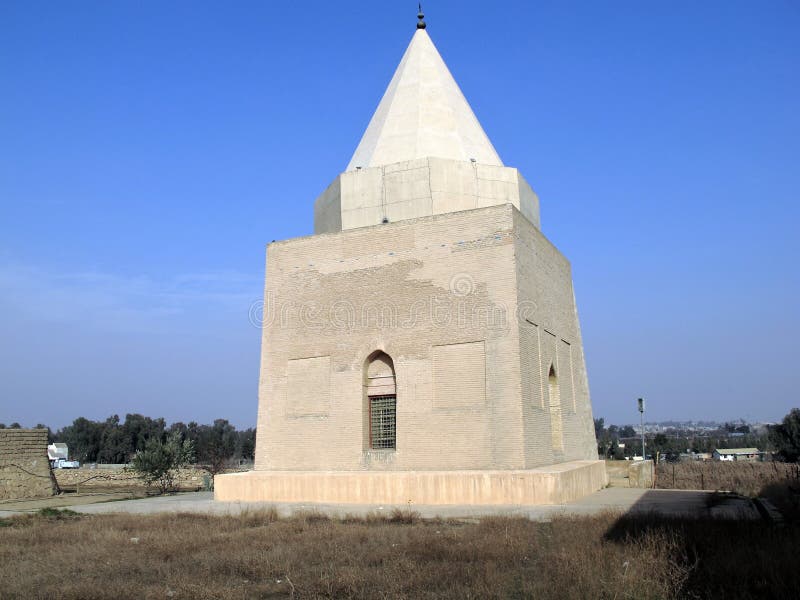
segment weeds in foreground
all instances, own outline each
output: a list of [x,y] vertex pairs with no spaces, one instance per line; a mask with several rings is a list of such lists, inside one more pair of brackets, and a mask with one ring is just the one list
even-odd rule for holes
[[69,509],[62,509],[47,507],[40,509],[37,514],[41,517],[57,520],[61,520],[80,516],[78,513]]
[[671,520],[649,516],[624,517],[608,514],[538,523],[519,518],[491,517],[473,523],[421,518],[411,510],[336,519],[313,512],[281,520],[274,510],[249,512],[235,517],[176,514],[153,516],[111,515],[56,518],[43,514],[10,519],[0,531],[0,589],[3,597],[104,598],[248,598],[271,597],[320,598],[498,598],[521,597],[556,598],[791,598],[800,587],[800,570],[796,550],[800,542],[800,531],[794,524],[778,529],[761,522],[729,522],[710,520]]
[[41,521],[50,522],[67,521],[80,519],[83,515],[69,509],[62,509],[46,507],[40,509],[34,513],[20,515],[4,519],[0,518],[0,527],[30,526],[43,523]]

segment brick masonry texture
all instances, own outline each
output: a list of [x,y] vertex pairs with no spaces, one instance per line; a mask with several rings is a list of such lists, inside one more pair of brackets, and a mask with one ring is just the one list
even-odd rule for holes
[[[566,461],[595,459],[597,455],[593,421],[583,349],[569,263],[549,241],[519,213],[514,211],[515,253],[519,310],[521,388],[523,413],[525,465],[529,468]],[[554,419],[559,417],[550,410],[549,372],[551,365],[555,371],[561,406],[560,414],[563,443],[563,449],[553,448],[551,432]]]
[[[268,249],[256,457],[256,471],[375,471],[525,469],[567,461],[596,459],[591,409],[569,263],[517,209],[507,204],[271,243]],[[397,448],[392,451],[371,451],[365,429],[367,358],[376,351],[386,352],[394,363],[397,391]],[[557,376],[561,410],[552,410],[547,377],[551,363]],[[564,447],[552,447],[554,419],[560,419]]]
[[0,429],[0,499],[12,499],[44,497],[54,495],[47,452],[47,429]]

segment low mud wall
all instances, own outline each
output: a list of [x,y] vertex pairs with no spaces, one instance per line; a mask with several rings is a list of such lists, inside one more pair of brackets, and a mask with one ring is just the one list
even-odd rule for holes
[[[107,491],[147,491],[144,483],[128,465],[99,465],[95,467],[82,467],[78,469],[55,469],[54,473],[60,488],[65,491],[76,492]],[[204,489],[210,489],[212,478],[207,471],[197,468],[186,468],[178,471],[175,481],[176,487],[182,491],[198,491]]]
[[47,429],[0,429],[0,500],[44,497],[53,495],[54,488],[50,473],[49,462],[47,454]]

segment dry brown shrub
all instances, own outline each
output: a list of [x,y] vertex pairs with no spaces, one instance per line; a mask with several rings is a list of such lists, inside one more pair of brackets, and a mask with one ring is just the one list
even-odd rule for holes
[[403,524],[410,525],[417,522],[422,518],[419,512],[408,509],[403,509],[395,508],[388,517],[388,522],[396,524]]

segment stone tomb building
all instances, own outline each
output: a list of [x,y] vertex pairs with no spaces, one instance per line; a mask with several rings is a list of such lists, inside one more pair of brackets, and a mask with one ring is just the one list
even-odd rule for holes
[[540,231],[539,199],[518,171],[502,163],[421,22],[348,166],[315,201],[315,235],[268,245],[255,470],[216,477],[215,493],[218,500],[423,504],[513,504],[560,503],[592,492],[606,485],[605,465],[598,461],[586,371],[569,263]]

